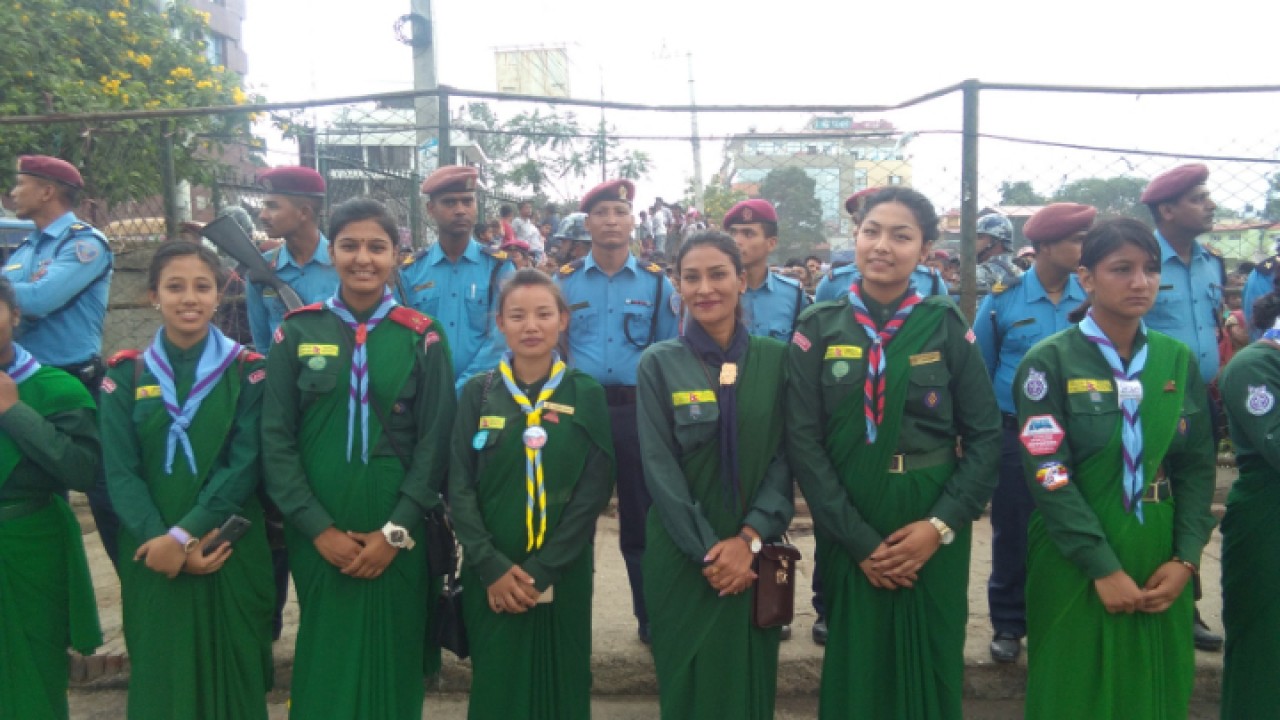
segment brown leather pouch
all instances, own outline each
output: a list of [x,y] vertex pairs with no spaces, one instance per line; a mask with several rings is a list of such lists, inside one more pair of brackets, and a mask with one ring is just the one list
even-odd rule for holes
[[796,566],[802,555],[796,547],[785,542],[764,544],[757,558],[757,576],[753,601],[753,623],[760,628],[771,628],[789,624],[793,621],[796,578]]

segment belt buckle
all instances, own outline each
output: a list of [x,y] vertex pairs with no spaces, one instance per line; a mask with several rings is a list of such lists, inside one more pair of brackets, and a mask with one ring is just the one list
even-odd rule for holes
[[901,474],[905,473],[905,454],[895,454],[891,456],[888,471],[891,474]]

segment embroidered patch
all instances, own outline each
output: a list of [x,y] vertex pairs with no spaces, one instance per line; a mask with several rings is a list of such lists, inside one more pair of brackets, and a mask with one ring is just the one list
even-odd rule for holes
[[827,347],[824,356],[824,360],[841,359],[861,359],[863,356],[863,350],[860,346],[846,345],[832,345]]
[[503,429],[505,426],[506,418],[503,416],[482,416],[479,420],[479,429],[483,430],[492,429]]
[[802,351],[807,352],[811,349],[811,343],[808,338],[798,331],[793,333],[792,339],[792,343],[802,349]]
[[1083,393],[1087,392],[1090,393],[1113,392],[1113,387],[1111,379],[1072,379],[1068,381],[1068,393],[1073,394]]
[[850,372],[850,367],[848,362],[841,360],[832,364],[831,368],[832,376],[838,379],[844,377]]
[[590,301],[583,301],[581,302],[572,304],[569,307],[570,312],[577,312],[575,311],[586,309],[590,307]]
[[1246,400],[1246,407],[1249,413],[1255,416],[1261,416],[1270,412],[1275,404],[1275,397],[1267,388],[1265,384],[1260,386],[1248,386],[1248,396]]
[[339,354],[339,346],[335,345],[317,344],[306,344],[298,346],[297,357],[320,356],[337,357]]
[[144,399],[159,398],[163,395],[160,386],[156,385],[151,385],[147,386],[138,386],[135,393],[135,399],[140,400]]
[[560,420],[559,414],[553,410],[545,410],[542,417],[547,422],[553,424],[559,424]]
[[77,258],[82,264],[91,262],[99,256],[100,252],[100,245],[96,241],[84,240],[77,240],[75,244],[75,252]]
[[970,328],[966,333],[964,337],[971,344],[976,343],[976,336],[973,330]]
[[472,445],[473,449],[478,450],[483,449],[488,439],[490,433],[486,430],[480,430],[473,437]]
[[1069,484],[1069,472],[1064,464],[1053,462],[1049,462],[1041,465],[1037,471],[1036,476],[1037,482],[1044,488],[1049,491],[1057,490]]
[[673,406],[678,407],[689,405],[695,405],[706,402],[716,403],[716,397],[714,392],[710,390],[700,390],[696,391],[690,391],[676,392],[672,393],[672,400]]
[[1030,455],[1037,456],[1048,455],[1056,452],[1060,446],[1065,434],[1055,417],[1051,415],[1037,415],[1028,418],[1021,431],[1019,438]]
[[927,408],[932,409],[936,408],[940,400],[940,394],[935,390],[929,390],[924,397],[924,403]]
[[1163,390],[1165,393],[1169,393],[1176,392],[1177,388],[1176,382],[1173,380],[1168,380],[1164,386]]
[[440,335],[433,331],[426,334],[424,338],[423,345],[424,351],[430,348],[434,344],[440,341]]
[[428,282],[421,284],[413,286],[412,290],[416,292],[421,290],[432,289],[435,285],[434,281],[428,281]]
[[282,326],[277,326],[273,334],[273,343],[279,344],[283,342],[284,338],[284,331]]
[[102,392],[109,394],[113,393],[117,388],[116,383],[110,378],[108,377],[103,379],[100,385],[100,388]]
[[266,378],[266,369],[258,369],[248,375],[247,379],[250,384],[257,384]]
[[12,264],[4,267],[4,272],[11,272],[19,270],[24,266],[20,263]]
[[546,410],[558,412],[567,415],[573,415],[575,411],[575,407],[552,402],[545,402],[544,407]]
[[306,365],[311,369],[317,371],[323,370],[327,365],[327,361],[325,357],[316,355],[309,358]]
[[909,362],[912,367],[939,362],[941,359],[941,355],[939,351],[933,351],[909,356]]
[[1029,369],[1028,375],[1023,386],[1023,391],[1026,397],[1031,400],[1036,402],[1040,401],[1046,396],[1048,389],[1045,372],[1041,372],[1034,369]]

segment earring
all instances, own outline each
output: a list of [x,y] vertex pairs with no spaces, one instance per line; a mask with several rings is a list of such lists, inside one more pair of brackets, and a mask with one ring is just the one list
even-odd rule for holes
[[161,310],[160,309],[160,305],[161,304],[157,303],[153,305],[153,308],[157,311]]

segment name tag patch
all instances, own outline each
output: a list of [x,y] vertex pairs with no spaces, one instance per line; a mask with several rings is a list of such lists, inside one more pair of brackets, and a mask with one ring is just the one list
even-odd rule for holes
[[933,351],[931,352],[923,353],[910,356],[909,361],[912,367],[938,362],[942,359],[939,351]]
[[482,416],[479,420],[479,430],[495,429],[499,430],[505,427],[506,418],[502,416]]
[[1110,379],[1069,379],[1067,389],[1069,394],[1112,392],[1114,387]]
[[823,360],[842,359],[861,359],[863,356],[863,350],[860,346],[846,345],[832,345],[827,347]]
[[545,402],[543,407],[547,410],[552,411],[567,415],[574,415],[574,407],[552,402]]
[[716,397],[714,392],[710,390],[699,390],[697,391],[690,391],[676,392],[672,394],[672,400],[673,406],[678,407],[708,402],[712,403],[716,402]]
[[328,357],[337,357],[339,353],[339,346],[335,345],[319,344],[304,344],[298,346],[297,357],[311,357],[315,356]]
[[159,398],[163,395],[160,386],[156,385],[149,385],[147,386],[140,386],[136,388],[135,399],[140,400],[144,399]]

